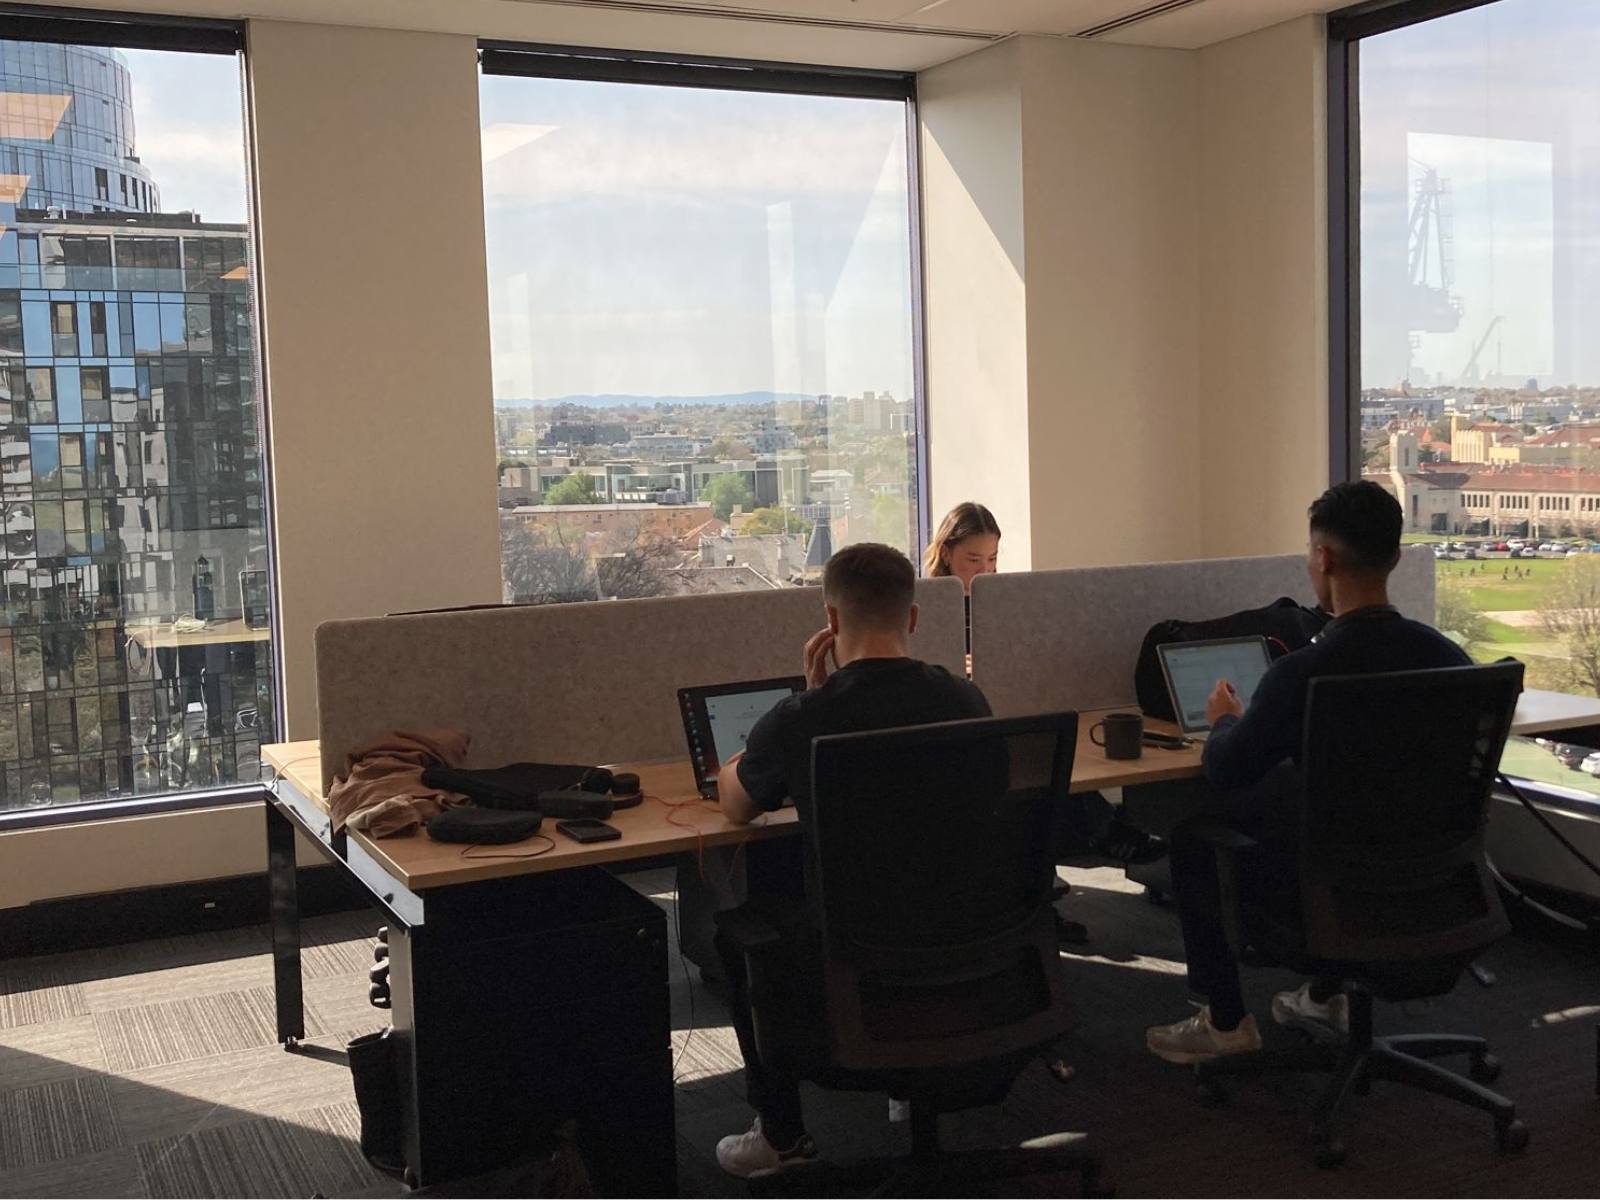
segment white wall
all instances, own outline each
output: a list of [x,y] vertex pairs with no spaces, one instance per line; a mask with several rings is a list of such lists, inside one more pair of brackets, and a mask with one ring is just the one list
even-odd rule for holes
[[1202,551],[1208,556],[1293,552],[1305,546],[1305,508],[1329,482],[1328,407],[1326,137],[1326,49],[1321,18],[1307,17],[1198,51],[1200,69],[1200,287],[1196,303],[1200,320],[1199,457],[1206,465]]
[[316,726],[312,634],[321,621],[433,606],[497,602],[500,598],[494,435],[475,41],[469,37],[254,21],[249,30],[250,93],[255,152],[257,221],[265,301],[264,328],[288,738],[314,737]]
[[931,474],[935,517],[957,499],[991,499],[1006,531],[1002,568],[1027,569],[1293,551],[1303,545],[1305,507],[1327,483],[1325,49],[1321,20],[1311,16],[1198,51],[1140,48],[1066,39],[1020,38],[930,70],[921,76]]
[[1003,562],[1008,569],[1025,570],[1031,566],[1032,517],[1028,373],[1028,338],[1023,193],[1022,38],[925,73],[919,79],[920,148],[923,188],[925,351],[928,382],[930,481],[933,521],[965,499],[987,504],[1004,532]]

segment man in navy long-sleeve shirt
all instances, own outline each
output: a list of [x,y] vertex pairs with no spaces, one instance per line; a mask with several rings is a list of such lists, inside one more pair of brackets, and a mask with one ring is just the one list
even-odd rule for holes
[[[1387,579],[1399,559],[1403,514],[1396,500],[1375,483],[1359,482],[1333,486],[1311,506],[1308,570],[1318,601],[1335,618],[1309,646],[1279,659],[1261,680],[1247,711],[1226,679],[1218,682],[1205,711],[1212,730],[1202,756],[1208,781],[1228,794],[1231,821],[1262,839],[1262,851],[1247,861],[1251,877],[1242,881],[1247,901],[1271,903],[1273,895],[1293,903],[1298,791],[1297,770],[1309,684],[1316,677],[1467,665],[1471,661],[1459,647],[1426,624],[1403,618],[1388,602]],[[1259,1048],[1261,1041],[1254,1017],[1245,1011],[1237,963],[1225,937],[1220,884],[1213,850],[1181,826],[1170,842],[1173,884],[1183,930],[1190,983],[1209,1003],[1190,1019],[1146,1031],[1148,1048],[1167,1061],[1186,1063]],[[1346,1017],[1338,981],[1325,979],[1274,996],[1272,1014],[1281,1024],[1306,1018],[1343,1026]]]

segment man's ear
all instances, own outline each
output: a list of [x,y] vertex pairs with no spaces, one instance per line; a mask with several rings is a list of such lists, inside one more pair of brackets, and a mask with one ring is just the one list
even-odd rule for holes
[[920,610],[918,605],[913,603],[910,610],[908,634],[914,634],[917,628]]
[[839,609],[835,606],[825,604],[825,612],[827,616],[827,622],[829,630],[837,637],[840,631],[839,614]]

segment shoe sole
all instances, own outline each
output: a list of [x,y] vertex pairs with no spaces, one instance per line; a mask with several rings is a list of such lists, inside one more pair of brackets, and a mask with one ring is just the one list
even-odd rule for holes
[[1153,1054],[1164,1061],[1177,1065],[1192,1065],[1241,1053],[1249,1053],[1262,1049],[1260,1045],[1242,1047],[1238,1050],[1223,1052],[1173,1051],[1159,1049],[1147,1041],[1147,1048]]

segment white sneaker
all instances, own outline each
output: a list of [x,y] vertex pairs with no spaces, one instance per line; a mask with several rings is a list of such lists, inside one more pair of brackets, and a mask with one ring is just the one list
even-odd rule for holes
[[1212,1025],[1208,1005],[1188,1019],[1169,1025],[1152,1027],[1147,1030],[1147,1047],[1156,1055],[1166,1061],[1179,1064],[1191,1064],[1226,1055],[1257,1050],[1263,1045],[1254,1016],[1247,1014],[1234,1031],[1220,1031]]
[[1310,996],[1311,985],[1308,981],[1295,990],[1275,993],[1271,1003],[1271,1011],[1275,1023],[1285,1026],[1310,1021],[1330,1027],[1341,1033],[1349,1033],[1348,997],[1342,992],[1334,994],[1326,1003],[1317,1003]]
[[717,1161],[725,1172],[739,1178],[748,1178],[758,1173],[778,1171],[816,1158],[818,1152],[814,1140],[807,1134],[803,1134],[791,1148],[781,1150],[768,1141],[762,1129],[761,1119],[757,1116],[749,1130],[741,1134],[726,1136],[719,1141],[716,1148]]

